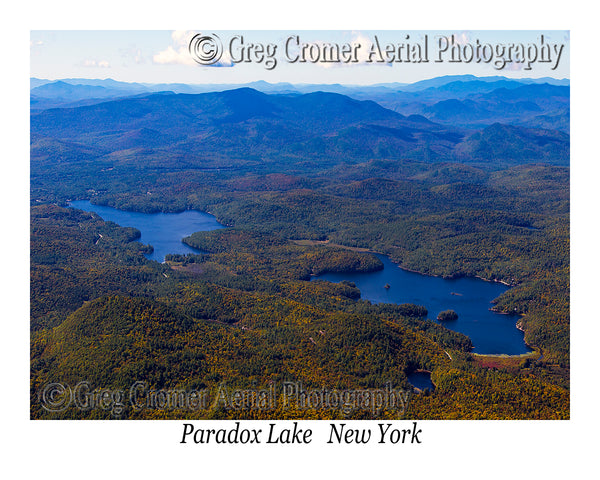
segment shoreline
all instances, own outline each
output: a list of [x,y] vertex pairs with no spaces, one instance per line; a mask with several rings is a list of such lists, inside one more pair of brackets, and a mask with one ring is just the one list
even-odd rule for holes
[[[470,352],[472,355],[480,357],[510,358],[527,358],[532,357],[537,354],[539,355],[536,360],[543,358],[543,351],[539,348],[535,346],[530,344],[524,339],[523,340],[526,346],[533,351],[517,355],[503,354],[481,354],[473,352]],[[521,319],[514,325],[517,329],[525,334],[525,330],[521,324]],[[525,314],[519,314],[521,318]]]
[[[331,243],[327,240],[292,240],[293,243],[302,245],[320,245],[340,247],[346,249],[365,252],[386,257],[393,265],[404,271],[420,275],[445,279],[473,278],[492,283],[499,283],[505,286],[509,289],[514,288],[518,283],[512,285],[505,281],[501,280],[490,280],[477,275],[473,276],[462,275],[457,277],[451,278],[445,277],[441,275],[433,275],[424,273],[404,267],[393,261],[390,255],[372,250],[345,246]],[[539,358],[543,358],[543,353],[528,343],[523,339],[524,345],[532,351],[513,355],[509,354],[482,354],[471,351],[470,354],[483,357],[501,357],[508,358],[529,357],[539,353]],[[494,306],[487,309],[492,313],[511,316],[516,315],[522,318],[525,314],[509,312],[496,311]],[[520,325],[520,320],[514,326],[525,334],[524,328]],[[489,302],[493,304],[497,304],[498,296]],[[320,275],[313,275],[316,279]],[[443,325],[441,325],[450,330],[455,331]],[[451,295],[456,295],[452,291]]]
[[408,382],[412,385],[414,390],[422,394],[423,390],[418,387],[414,386],[408,379],[409,375],[416,373],[425,373],[429,374],[429,379],[430,383],[434,386],[433,391],[434,391],[438,388],[431,378],[431,376],[433,372],[425,369],[416,369],[409,373],[405,373]]
[[535,349],[535,350],[525,353],[516,355],[504,354],[483,354],[471,352],[471,354],[477,357],[505,358],[508,359],[525,358],[529,358],[534,356],[539,355],[535,360],[542,358],[544,354],[539,350]]
[[[405,271],[421,275],[449,280],[464,278],[475,278],[492,283],[499,283],[511,288],[513,288],[518,285],[518,282],[514,283],[510,283],[504,280],[488,279],[478,275],[467,275],[461,274],[457,276],[447,276],[427,273],[406,267],[401,265],[392,259],[391,255],[371,249],[362,247],[352,247],[336,243],[332,243],[328,240],[292,239],[291,242],[297,245],[311,245],[313,246],[322,245],[341,248],[354,251],[384,256],[397,267]],[[494,312],[498,314],[502,312]]]

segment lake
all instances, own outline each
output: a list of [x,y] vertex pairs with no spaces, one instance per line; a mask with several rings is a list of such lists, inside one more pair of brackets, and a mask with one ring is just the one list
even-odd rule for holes
[[[418,274],[401,269],[384,255],[377,255],[384,264],[384,269],[376,272],[347,274],[327,273],[317,278],[334,282],[347,280],[355,283],[361,291],[361,298],[376,303],[411,303],[424,306],[428,309],[429,318],[435,319],[440,311],[452,309],[458,313],[458,320],[443,323],[447,327],[471,337],[475,353],[519,355],[531,351],[524,342],[524,334],[515,327],[518,317],[490,312],[491,301],[508,289],[505,285],[472,278],[446,279]],[[118,210],[110,207],[94,205],[87,201],[72,201],[70,206],[86,211],[95,212],[105,220],[114,222],[124,227],[134,227],[141,232],[140,242],[154,246],[154,252],[146,255],[149,259],[163,262],[166,254],[183,254],[200,252],[182,243],[182,239],[197,231],[207,231],[224,228],[211,214],[190,210],[179,213],[158,213],[150,214]]]
[[435,386],[431,380],[431,373],[427,371],[415,371],[407,375],[407,379],[412,386],[422,391],[426,389],[433,391],[435,390]]
[[119,210],[110,207],[94,205],[87,201],[72,201],[69,206],[82,210],[97,213],[106,221],[111,221],[123,227],[134,227],[141,232],[140,243],[149,244],[155,248],[151,254],[146,254],[147,259],[164,262],[166,254],[178,254],[199,253],[199,251],[185,244],[181,240],[185,237],[197,231],[207,231],[224,228],[213,215],[193,210],[189,210],[179,213],[158,213],[150,214]]
[[376,303],[411,303],[424,306],[428,309],[428,318],[436,319],[439,312],[450,309],[454,310],[458,315],[458,320],[443,322],[447,328],[460,332],[470,337],[474,346],[473,352],[483,354],[499,354],[518,355],[532,351],[524,342],[524,333],[516,328],[517,316],[496,313],[491,311],[492,301],[508,289],[506,285],[474,278],[445,279],[438,277],[427,276],[401,269],[386,256],[377,254],[384,265],[384,269],[376,272],[346,274],[328,273],[315,278],[338,283],[344,280],[354,282],[361,292],[361,298]]

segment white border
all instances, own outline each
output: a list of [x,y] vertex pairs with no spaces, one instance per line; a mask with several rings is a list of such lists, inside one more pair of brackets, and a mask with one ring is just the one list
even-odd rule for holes
[[[581,2],[524,2],[515,0],[496,2],[329,2],[318,1],[288,2],[250,2],[207,5],[203,2],[119,2],[112,0],[96,3],[68,1],[29,2],[15,15],[6,13],[3,33],[3,98],[9,107],[3,111],[4,173],[2,177],[2,198],[5,216],[2,243],[5,259],[2,280],[5,307],[2,358],[3,374],[2,407],[5,423],[5,470],[50,478],[82,476],[89,478],[117,477],[156,478],[218,474],[225,478],[254,477],[320,478],[333,475],[339,478],[388,475],[398,478],[417,475],[457,478],[480,476],[488,478],[527,477],[556,478],[569,476],[574,469],[593,472],[597,443],[595,436],[596,416],[593,408],[597,379],[589,364],[598,337],[596,309],[591,300],[598,296],[591,272],[597,272],[595,225],[597,216],[594,199],[599,157],[596,149],[598,100],[596,26],[592,24],[593,13]],[[572,130],[572,362],[571,421],[554,422],[451,422],[421,422],[423,446],[384,446],[378,445],[337,447],[318,442],[302,448],[271,447],[183,446],[179,444],[183,422],[71,422],[29,421],[29,357],[29,300],[28,249],[28,140],[29,30],[42,29],[147,29],[198,28],[199,23],[218,29],[430,29],[571,29]],[[318,422],[315,436],[326,436],[327,422]]]

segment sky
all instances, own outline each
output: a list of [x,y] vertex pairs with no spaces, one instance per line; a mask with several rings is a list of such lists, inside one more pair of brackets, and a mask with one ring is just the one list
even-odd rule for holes
[[[479,76],[501,75],[512,78],[531,77],[569,78],[570,64],[570,31],[507,30],[503,31],[371,30],[310,30],[263,31],[171,30],[146,31],[140,30],[31,30],[30,35],[30,77],[54,80],[64,78],[110,78],[125,82],[206,84],[211,83],[244,83],[261,80],[269,82],[312,83],[371,84],[398,82],[408,83],[444,75],[471,74]],[[209,66],[201,65],[192,58],[189,47],[191,39],[198,35],[219,37],[221,48],[219,60]],[[527,62],[509,62],[501,69],[494,66],[497,58],[506,58],[510,44],[523,45],[531,60],[538,55],[527,70]],[[346,58],[349,62],[323,62],[322,46],[328,44],[351,48],[361,45]],[[551,62],[541,63],[542,37],[551,55]],[[407,44],[413,48],[412,62],[406,60],[406,47],[398,53],[398,46]],[[385,52],[386,45],[394,52],[380,62],[379,51]],[[461,52],[461,61],[452,62],[451,52]],[[496,49],[505,47],[505,55],[496,55]],[[390,58],[397,59],[399,54],[402,62],[389,62]],[[301,62],[301,51],[305,52],[306,62]],[[489,61],[475,61],[486,56]],[[211,45],[199,45],[205,49]],[[376,50],[377,41],[381,50]]]

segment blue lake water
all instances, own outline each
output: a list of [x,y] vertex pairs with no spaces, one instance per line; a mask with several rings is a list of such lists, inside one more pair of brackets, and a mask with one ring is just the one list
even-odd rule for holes
[[[418,274],[401,269],[384,255],[377,255],[384,264],[384,269],[376,272],[347,274],[327,273],[316,278],[337,283],[346,280],[354,282],[361,292],[361,298],[376,303],[411,303],[424,306],[428,311],[428,318],[435,319],[440,311],[452,309],[459,315],[457,320],[443,323],[447,328],[460,332],[470,337],[474,346],[474,352],[484,354],[504,354],[515,355],[531,352],[530,348],[524,343],[524,333],[516,328],[517,316],[494,313],[489,310],[493,305],[491,301],[510,288],[500,283],[489,282],[475,278],[446,279]],[[389,288],[384,288],[387,283]]]
[[407,378],[410,384],[422,391],[428,388],[430,391],[434,391],[435,387],[431,380],[431,373],[423,371],[416,371],[407,375]]
[[163,262],[166,254],[177,254],[198,253],[198,250],[192,248],[182,242],[183,238],[197,231],[207,231],[224,228],[212,215],[198,211],[190,210],[179,213],[158,213],[150,214],[118,210],[110,207],[94,205],[87,201],[74,201],[69,204],[75,208],[96,213],[106,221],[111,221],[123,227],[134,227],[141,232],[140,242],[154,246],[154,252],[145,256],[150,259]]

